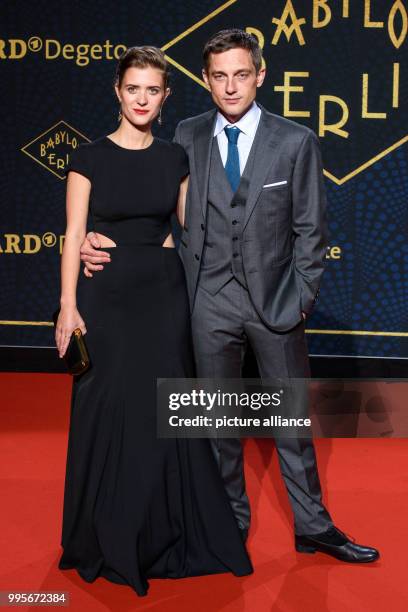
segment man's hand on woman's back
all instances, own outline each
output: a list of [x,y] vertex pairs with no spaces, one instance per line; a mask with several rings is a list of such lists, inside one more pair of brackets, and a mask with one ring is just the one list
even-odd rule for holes
[[99,271],[104,269],[104,264],[110,262],[110,255],[108,252],[100,251],[100,240],[98,236],[95,232],[89,232],[83,242],[80,249],[81,259],[84,263],[84,274],[89,278],[93,276],[92,272]]

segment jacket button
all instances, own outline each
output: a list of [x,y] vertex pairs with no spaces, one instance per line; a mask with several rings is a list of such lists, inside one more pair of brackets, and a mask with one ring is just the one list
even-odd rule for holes
[[231,207],[235,207],[238,205],[235,203],[231,203]]
[[232,225],[235,225],[239,222],[237,220],[233,220],[232,223]]
[[236,237],[235,235],[232,239],[233,241],[237,241],[238,239],[237,235]]
[[200,258],[198,254],[196,254],[194,255],[196,260],[198,261]]
[[235,253],[237,252],[233,253],[233,257],[235,258],[239,256],[239,253]]
[[201,222],[201,228],[203,232],[205,229],[204,223],[203,225]]

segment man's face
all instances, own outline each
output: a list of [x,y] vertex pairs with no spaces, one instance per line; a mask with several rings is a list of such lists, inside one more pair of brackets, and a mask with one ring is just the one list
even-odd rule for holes
[[265,76],[265,69],[261,69],[257,75],[251,54],[247,49],[235,48],[224,52],[210,55],[208,73],[203,69],[203,77],[211,92],[213,101],[225,117],[232,123],[238,121],[250,107],[256,96],[256,91],[263,83]]

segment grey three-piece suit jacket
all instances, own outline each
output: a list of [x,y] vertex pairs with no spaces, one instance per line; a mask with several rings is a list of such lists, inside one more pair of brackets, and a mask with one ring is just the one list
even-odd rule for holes
[[[234,238],[234,249],[237,253],[252,301],[260,317],[266,326],[277,332],[284,332],[296,326],[302,319],[302,311],[309,314],[317,297],[320,278],[323,272],[327,241],[326,202],[319,141],[314,132],[306,127],[267,111],[261,106],[261,116],[250,154],[232,203],[242,207],[239,223],[223,236],[223,240],[230,241]],[[176,129],[175,140],[183,146],[189,156],[190,174],[186,205],[185,222],[181,237],[180,253],[185,269],[191,308],[193,310],[206,236],[209,174],[213,148],[213,134],[217,111],[212,110],[203,114],[180,122]]]

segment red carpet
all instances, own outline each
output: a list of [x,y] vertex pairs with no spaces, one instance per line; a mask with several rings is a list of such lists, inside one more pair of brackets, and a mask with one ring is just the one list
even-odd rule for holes
[[253,512],[253,521],[249,541],[249,550],[256,570],[252,576],[239,579],[226,575],[180,580],[152,580],[149,595],[139,599],[130,588],[112,584],[101,578],[91,584],[84,583],[74,571],[58,571],[62,500],[69,413],[70,377],[63,375],[27,374],[0,374],[1,411],[0,476],[1,480],[0,591],[65,591],[71,594],[71,612],[130,612],[134,610],[253,612],[306,612],[369,611],[406,612],[408,608],[408,581],[406,576],[408,541],[408,445],[405,439],[318,440],[316,444],[325,499],[337,525],[362,543],[379,547],[382,557],[376,564],[357,566],[345,564],[320,554],[301,555],[294,552],[289,504],[279,474],[273,443],[267,440],[247,441],[245,450],[247,484]]

